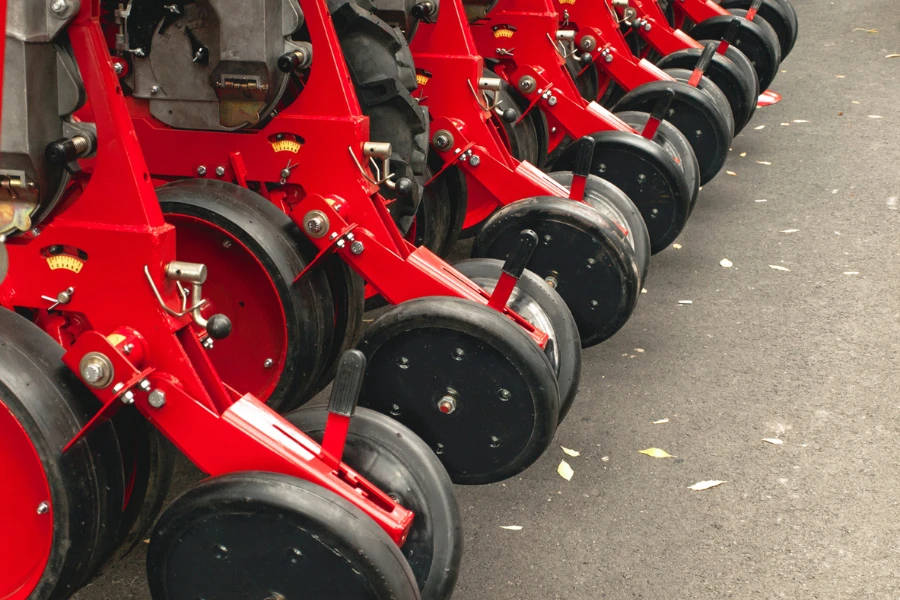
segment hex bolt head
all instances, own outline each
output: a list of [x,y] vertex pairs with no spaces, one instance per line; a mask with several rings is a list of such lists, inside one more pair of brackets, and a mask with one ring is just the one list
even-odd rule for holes
[[130,390],[129,390],[125,392],[125,393],[122,397],[122,402],[125,404],[129,405],[134,403],[134,393]]
[[446,130],[438,130],[433,137],[433,143],[436,148],[440,150],[445,150],[453,146],[454,139],[451,133]]
[[103,376],[103,370],[102,366],[96,363],[92,363],[82,367],[82,376],[85,381],[89,383],[97,383]]
[[51,9],[54,13],[59,14],[63,13],[68,7],[68,3],[64,0],[55,0],[51,5]]
[[49,512],[49,505],[46,501],[42,501],[37,507],[37,514],[41,515],[45,514]]
[[124,71],[124,67],[122,63],[118,62],[117,62],[113,64],[114,71],[117,75],[121,75]]
[[557,105],[558,101],[557,97],[551,95],[548,99],[548,103],[551,107]]
[[587,35],[581,39],[579,44],[580,48],[585,51],[589,51],[593,50],[596,46],[596,40],[593,36]]
[[206,337],[202,343],[202,344],[205,349],[209,350],[213,349],[214,345],[212,338],[208,337],[207,338]]
[[323,223],[322,219],[318,217],[313,217],[306,222],[306,227],[308,231],[315,233],[321,231]]
[[158,85],[152,85],[150,89],[150,93],[154,95],[158,94],[160,91],[160,89]]
[[498,390],[498,396],[503,402],[508,401],[511,397],[511,392],[504,388],[502,388]]
[[316,210],[312,210],[304,215],[303,220],[303,226],[306,233],[310,236],[316,238],[320,238],[327,234],[330,226],[328,218],[323,212]]
[[350,251],[355,255],[360,255],[364,250],[364,245],[362,241],[357,240],[353,241],[350,247]]
[[109,359],[104,355],[98,352],[90,352],[83,357],[79,365],[79,371],[83,380],[90,386],[96,389],[102,389],[106,387],[111,383],[114,373],[113,365]]
[[606,63],[611,63],[613,60],[613,55],[611,54],[607,54],[603,56]]
[[164,391],[158,390],[154,390],[149,394],[148,401],[151,407],[158,409],[163,407],[166,402],[166,395]]
[[545,277],[545,282],[551,287],[555,289],[558,287],[558,279],[554,276],[550,275],[552,276],[549,276]]
[[197,167],[196,172],[198,176],[205,176],[207,172],[207,168],[203,165],[201,165]]
[[264,368],[268,369],[272,367],[274,363],[273,359],[269,358],[266,358],[264,362]]
[[469,160],[469,164],[473,167],[477,167],[480,163],[480,157],[477,155],[472,155]]
[[151,388],[151,383],[147,380],[145,379],[139,382],[139,386],[143,392],[150,392]]
[[216,167],[215,172],[217,176],[221,177],[225,174],[225,170],[224,166],[220,166]]
[[444,414],[450,414],[454,412],[457,408],[457,402],[456,398],[450,395],[444,395],[438,402],[437,406],[440,411]]

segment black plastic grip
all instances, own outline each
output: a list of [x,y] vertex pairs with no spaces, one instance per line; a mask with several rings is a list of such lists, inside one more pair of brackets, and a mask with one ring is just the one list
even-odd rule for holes
[[581,138],[575,143],[576,147],[576,152],[572,171],[574,176],[583,177],[587,177],[591,171],[595,141],[590,137],[586,136]]
[[675,91],[671,88],[666,88],[660,96],[656,103],[653,107],[650,114],[651,118],[660,121],[664,120],[671,105],[675,98]]
[[711,62],[713,57],[716,53],[718,46],[718,44],[710,42],[706,45],[695,67],[695,71],[700,71],[701,73],[705,73]]
[[509,254],[503,266],[502,271],[518,280],[522,275],[538,243],[538,235],[533,230],[527,229],[520,233],[519,240],[513,251]]
[[55,165],[66,165],[75,160],[78,156],[78,152],[74,143],[71,139],[63,138],[50,143],[45,149],[45,156],[48,162]]
[[741,19],[739,18],[733,18],[730,22],[723,35],[722,40],[726,42],[730,45],[734,43],[735,40],[740,29]]
[[278,58],[277,63],[279,70],[285,73],[291,73],[298,69],[301,63],[302,56],[300,52],[296,51],[292,51],[285,54]]
[[366,360],[365,356],[361,351],[353,349],[347,351],[341,356],[333,383],[332,390],[328,406],[329,412],[349,417],[354,414],[362,386],[365,373]]

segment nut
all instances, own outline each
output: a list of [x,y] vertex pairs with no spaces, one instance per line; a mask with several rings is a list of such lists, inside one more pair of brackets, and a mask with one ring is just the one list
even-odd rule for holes
[[148,401],[151,407],[158,409],[163,407],[166,402],[166,394],[161,390],[154,390],[149,394]]

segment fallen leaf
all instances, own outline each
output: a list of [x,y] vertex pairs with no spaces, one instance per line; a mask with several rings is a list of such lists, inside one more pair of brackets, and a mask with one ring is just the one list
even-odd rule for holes
[[719,263],[722,267],[729,268],[733,266],[733,262],[726,258],[723,258]]
[[568,455],[572,457],[576,457],[580,456],[580,452],[572,449],[561,446],[562,450]]
[[679,300],[678,303],[681,304],[689,305],[693,303],[692,302],[691,300]]
[[146,538],[148,539],[144,539],[143,542],[145,544],[149,544],[151,540],[149,539],[151,538]]
[[845,76],[843,75],[836,75],[837,78],[845,78]]
[[763,438],[762,441],[775,445],[781,445],[783,444],[783,440],[776,438]]
[[837,194],[839,190],[837,189],[833,189],[832,192],[832,194]]
[[701,491],[709,489],[720,485],[726,483],[726,481],[716,480],[709,480],[707,481],[702,481],[694,484],[688,488],[695,491]]
[[664,424],[669,422],[669,420],[668,418],[664,418],[656,421],[653,421],[652,424]]
[[808,123],[811,121],[800,119],[796,119],[791,122],[799,124],[802,123]]
[[885,117],[878,115],[868,115],[868,118],[873,119],[882,119]]
[[896,54],[889,54],[885,56],[885,59],[898,58],[900,58],[900,54]]
[[848,271],[843,273],[845,275],[857,275],[860,273],[857,271]]
[[509,526],[500,526],[501,530],[502,529],[513,531],[519,531],[523,529],[522,526],[515,525],[511,525]]
[[609,461],[609,457],[608,456],[605,456],[601,457],[601,459],[602,462],[607,462]]
[[648,291],[644,288],[642,288],[641,292],[642,294],[646,294],[647,292]]
[[898,198],[896,197],[889,197],[887,200],[887,208],[890,210],[898,210]]
[[842,111],[837,112],[838,116],[843,116],[844,114],[844,112]]
[[740,154],[740,157],[746,157],[747,153],[745,152],[744,152]]
[[559,465],[557,469],[558,474],[562,477],[568,481],[570,481],[574,475],[574,471],[568,463],[564,460],[562,460]]
[[643,353],[646,351],[642,348],[635,348],[635,351],[638,353]]
[[858,101],[853,100],[852,102],[851,100],[852,104],[856,104],[857,105],[862,104]]
[[677,249],[681,249],[682,247],[682,245],[677,243],[673,243],[675,244],[672,244],[672,248]]
[[731,176],[735,176],[738,175],[734,172],[729,170],[725,172]]
[[784,271],[789,271],[791,270],[787,268],[779,265],[769,265],[769,267],[775,270]]
[[753,202],[759,203],[763,203],[767,202],[767,199],[757,199]]
[[878,33],[878,29],[866,29],[857,27],[852,30],[854,32],[859,31],[866,32],[872,34]]
[[761,130],[765,128],[765,125],[761,125],[754,128],[756,130]]
[[757,163],[762,165],[771,166],[772,163],[767,161],[756,161]]
[[789,234],[791,233],[795,233],[801,231],[798,229],[785,229],[787,230],[782,230],[781,233]]
[[649,448],[644,450],[639,451],[639,453],[655,458],[675,458],[665,451],[661,449],[657,448]]
[[780,126],[790,126],[790,123],[784,122],[780,124],[782,125]]
[[834,234],[837,235],[841,235],[841,233],[837,231],[834,231]]

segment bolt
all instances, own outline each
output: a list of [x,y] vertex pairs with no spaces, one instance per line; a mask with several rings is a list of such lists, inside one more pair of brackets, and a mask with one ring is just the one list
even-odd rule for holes
[[608,167],[604,164],[606,163],[601,163],[598,167],[599,172],[606,172],[607,168]]
[[555,127],[551,127],[551,133],[556,133],[557,131],[557,127],[553,126]]
[[599,305],[599,302],[596,300],[591,300],[590,303],[592,309],[596,309]]
[[148,401],[151,407],[158,409],[163,407],[166,402],[166,393],[158,389],[151,392],[148,397]]
[[95,363],[91,363],[82,368],[82,376],[85,381],[89,383],[97,383],[104,376],[104,370],[101,364]]
[[588,258],[587,261],[587,266],[588,268],[592,268],[593,265],[596,264],[596,259],[592,258]]
[[613,57],[614,58],[612,54],[605,54],[604,57],[605,62],[607,63],[611,63],[613,61]]
[[128,389],[122,397],[122,401],[123,403],[128,405],[133,404],[134,400],[134,395],[132,391]]
[[400,406],[397,404],[393,404],[391,409],[390,414],[395,417],[400,415]]
[[201,165],[197,167],[196,171],[198,176],[205,176],[207,172],[206,166],[202,165]]
[[408,358],[404,357],[400,357],[397,362],[398,366],[402,369],[409,369],[408,365],[409,361]]
[[439,455],[443,454],[444,450],[444,448],[443,444],[437,442],[435,452],[438,456]]
[[355,255],[360,255],[364,250],[364,245],[362,241],[357,240],[353,241],[350,247],[351,252]]
[[49,504],[45,501],[40,503],[37,507],[37,514],[41,515],[46,514],[49,510]]
[[659,212],[660,211],[656,208],[654,208],[651,210],[651,214],[654,218],[658,216]]
[[491,442],[490,446],[493,448],[496,448],[500,446],[500,440],[499,438],[495,436],[491,436]]
[[545,245],[550,243],[552,240],[552,236],[551,236],[548,234],[547,234],[543,236],[543,240],[545,244]]
[[87,354],[80,362],[79,369],[83,380],[92,387],[99,389],[107,387],[110,383],[112,379],[114,370],[112,364],[106,356],[100,353],[93,352]]
[[151,85],[150,92],[151,94],[155,95],[159,93],[160,89],[158,85],[153,85],[152,87]]
[[225,170],[224,166],[217,166],[215,170],[216,175],[220,177],[221,177],[225,174]]
[[320,217],[313,217],[306,222],[306,226],[308,231],[313,232],[318,232],[322,229],[323,221]]
[[511,398],[511,394],[509,390],[502,388],[498,390],[498,396],[503,402],[507,401]]
[[151,384],[148,380],[144,379],[145,380],[140,381],[139,386],[144,392],[150,392],[151,388]]
[[264,362],[264,368],[268,369],[272,367],[274,363],[273,359],[269,358],[266,358]]
[[548,103],[551,107],[557,105],[558,101],[557,97],[551,95],[548,99]]
[[122,383],[117,383],[114,387],[113,389],[114,393],[118,393],[120,391],[124,388],[124,384]]
[[464,350],[460,348],[456,348],[453,352],[453,358],[458,361],[461,361],[465,359],[465,354]]
[[477,167],[480,163],[480,157],[477,155],[473,155],[469,160],[469,164],[473,167]]
[[457,401],[453,396],[449,395],[444,395],[438,402],[437,406],[440,411],[445,414],[450,414],[456,411],[457,405]]
[[518,86],[519,90],[524,93],[529,93],[535,90],[536,86],[536,80],[530,76],[526,75],[519,79]]
[[652,25],[648,22],[644,24],[644,30],[649,32],[652,28]]
[[703,132],[699,129],[695,131],[695,136],[699,138],[700,137],[701,137]]
[[233,245],[231,240],[226,239],[222,241],[222,246],[227,249],[232,247],[232,245]]
[[51,5],[51,9],[54,13],[59,14],[65,12],[68,7],[67,1],[63,0],[55,0]]
[[641,183],[645,182],[647,178],[645,174],[641,173],[643,174],[639,174],[637,178],[638,182]]
[[555,289],[556,289],[558,285],[558,281],[556,277],[554,276],[549,276],[545,277],[545,282],[551,287]]
[[128,355],[132,352],[134,348],[134,344],[133,343],[129,343],[125,345],[124,345],[122,349],[125,354]]
[[589,51],[593,50],[596,46],[596,40],[593,36],[587,35],[581,39],[579,46],[585,51]]
[[212,338],[208,337],[207,338],[206,337],[202,343],[202,344],[205,349],[209,350],[213,349],[214,345]]
[[32,228],[30,232],[33,237],[38,237],[41,233],[41,229],[37,227],[33,228]]
[[454,142],[454,138],[450,132],[445,130],[440,130],[433,136],[433,142],[435,147],[440,150],[445,150],[451,147]]
[[122,63],[118,62],[117,62],[113,64],[114,71],[117,75],[121,75],[124,71],[124,67]]

